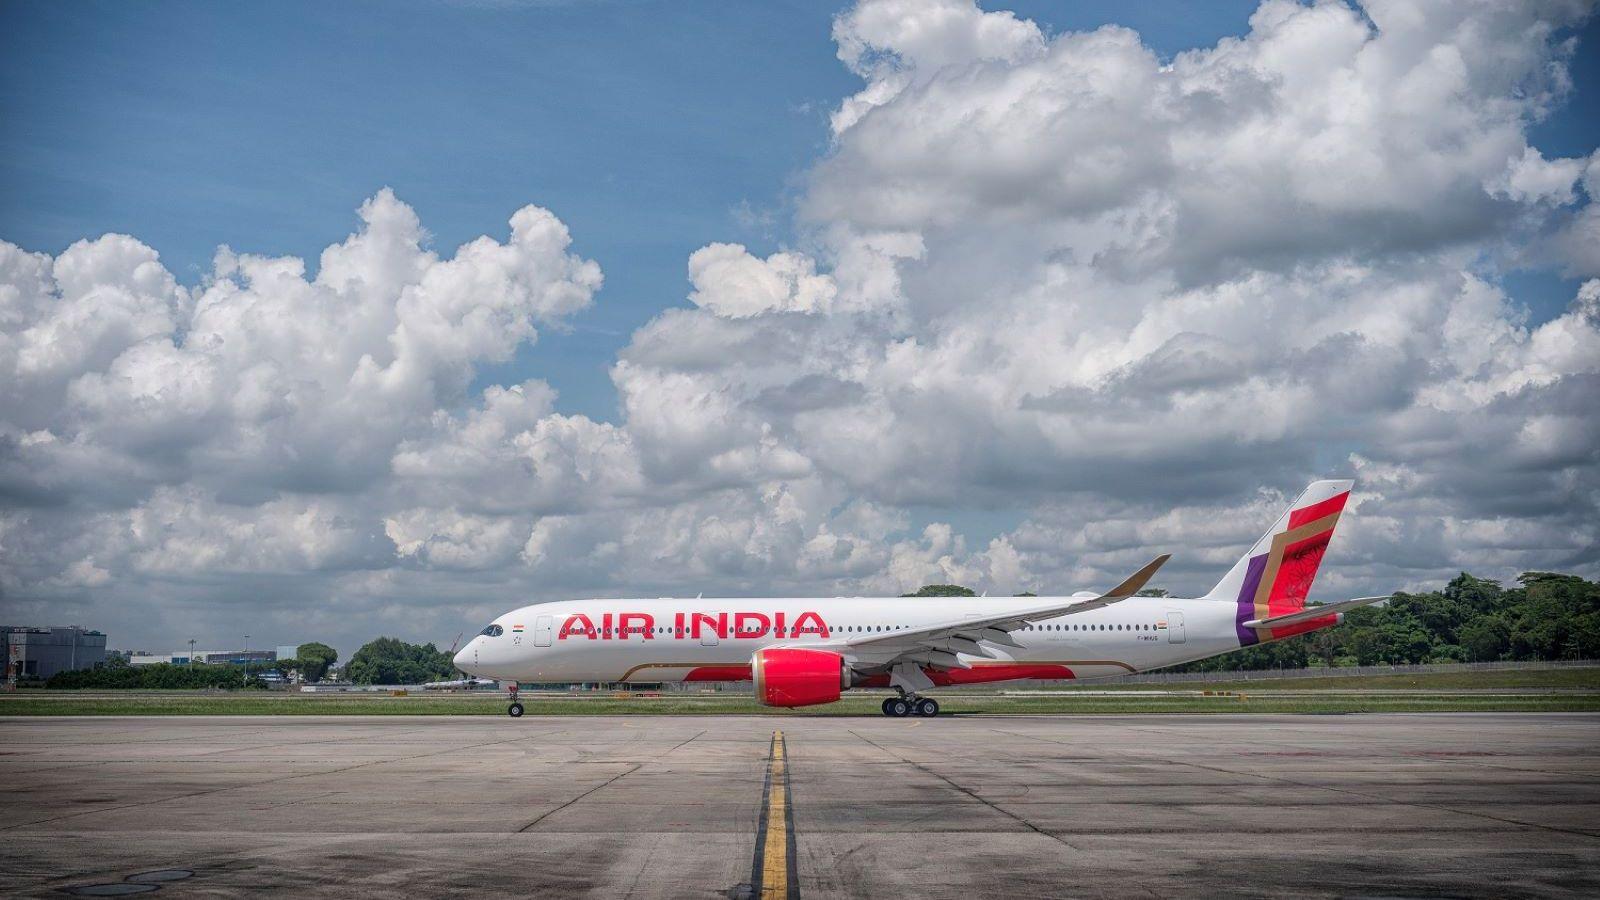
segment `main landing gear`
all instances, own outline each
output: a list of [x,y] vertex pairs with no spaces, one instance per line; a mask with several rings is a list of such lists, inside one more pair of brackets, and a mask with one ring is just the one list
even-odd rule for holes
[[519,685],[513,683],[508,692],[510,703],[508,710],[508,715],[514,718],[523,716],[524,708],[518,699],[518,691]]
[[931,698],[903,695],[886,699],[882,702],[882,711],[885,716],[904,718],[913,715],[929,718],[937,716],[939,712],[939,704]]

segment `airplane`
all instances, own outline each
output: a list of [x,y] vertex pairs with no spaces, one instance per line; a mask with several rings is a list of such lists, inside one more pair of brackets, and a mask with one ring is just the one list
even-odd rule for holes
[[[940,704],[926,693],[940,687],[1017,680],[1091,679],[1128,674],[1184,663],[1336,625],[1352,609],[1389,598],[1364,597],[1308,607],[1306,598],[1354,483],[1348,480],[1314,481],[1207,595],[1192,599],[1136,596],[1170,556],[1161,555],[1110,590],[1046,598],[792,598],[596,599],[535,603],[498,617],[454,656],[455,667],[473,676],[516,682],[714,682],[752,680],[758,701],[772,707],[797,707],[835,702],[849,689],[889,687],[896,693],[881,704],[884,716],[937,716]],[[515,718],[524,712],[513,691],[508,713]]]
[[425,690],[471,690],[486,687],[498,687],[498,681],[479,677],[468,677],[460,679],[423,683],[420,687]]

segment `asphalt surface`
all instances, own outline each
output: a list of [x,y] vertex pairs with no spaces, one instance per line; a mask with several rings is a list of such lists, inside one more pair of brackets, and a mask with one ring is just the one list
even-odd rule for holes
[[765,887],[806,897],[1441,896],[1600,896],[1600,715],[1435,714],[1342,716],[947,717],[934,720],[766,717],[522,717],[41,718],[0,720],[0,893],[39,896],[135,890],[150,896],[311,896],[734,897],[749,895],[765,864],[788,882]]

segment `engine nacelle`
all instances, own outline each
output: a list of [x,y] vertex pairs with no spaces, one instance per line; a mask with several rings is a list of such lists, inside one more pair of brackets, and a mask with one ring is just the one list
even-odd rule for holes
[[798,648],[767,648],[753,654],[751,666],[756,698],[764,705],[780,707],[795,707],[836,702],[842,691],[850,686],[851,674],[841,655],[830,651]]

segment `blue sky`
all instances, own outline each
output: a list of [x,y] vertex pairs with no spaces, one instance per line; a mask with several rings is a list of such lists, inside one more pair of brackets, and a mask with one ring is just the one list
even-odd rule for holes
[[[220,242],[242,252],[301,255],[313,267],[320,250],[354,228],[354,207],[385,184],[416,208],[443,253],[480,234],[502,235],[509,212],[530,201],[552,209],[573,229],[577,250],[601,263],[607,282],[594,307],[508,364],[483,369],[481,384],[541,377],[560,390],[562,410],[614,421],[616,399],[606,370],[633,330],[686,295],[685,259],[711,241],[737,241],[766,254],[790,237],[788,200],[799,175],[827,149],[827,113],[860,84],[836,59],[829,29],[837,2],[401,3],[8,3],[0,38],[0,235],[29,249],[56,252],[75,240],[114,230],[139,236],[186,283],[197,281]],[[1053,32],[1125,24],[1164,56],[1244,32],[1254,2],[1006,3]],[[1580,54],[1573,73],[1580,90],[1568,108],[1532,133],[1548,155],[1581,154],[1597,143],[1600,54]],[[1543,320],[1566,306],[1577,281],[1523,272],[1510,281]]]
[[[829,27],[839,3],[647,3],[483,4],[341,2],[272,4],[12,2],[0,15],[0,223],[0,235],[29,249],[57,252],[75,240],[114,230],[139,236],[187,284],[198,280],[220,242],[242,252],[298,255],[314,267],[319,250],[353,230],[355,206],[386,184],[416,209],[443,253],[480,234],[503,235],[508,214],[529,201],[551,209],[572,228],[576,250],[602,264],[607,286],[567,334],[548,331],[513,364],[487,368],[483,384],[541,376],[562,392],[561,409],[614,421],[616,400],[606,370],[633,330],[665,307],[684,304],[686,257],[710,241],[737,241],[765,254],[786,241],[794,179],[827,148],[827,113],[861,83],[837,61]],[[1124,23],[1165,55],[1244,31],[1253,3],[1032,3],[1008,5],[1058,32]]]

